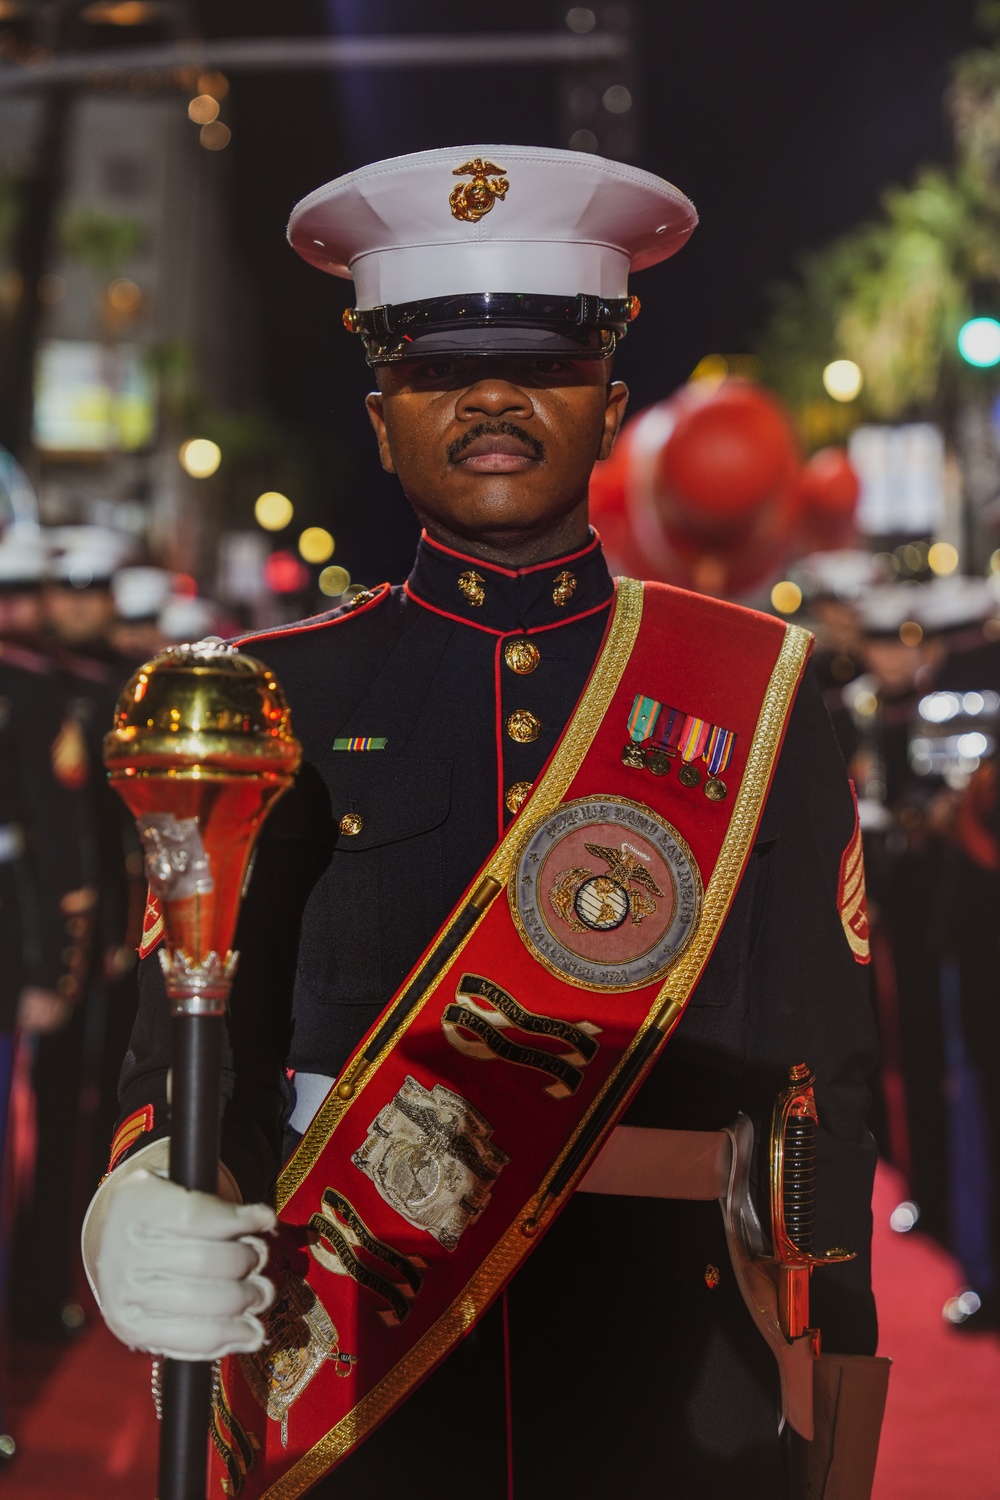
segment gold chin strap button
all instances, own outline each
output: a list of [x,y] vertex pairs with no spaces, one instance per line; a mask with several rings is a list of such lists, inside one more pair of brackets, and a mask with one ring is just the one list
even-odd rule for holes
[[553,602],[557,607],[564,607],[571,599],[577,587],[577,580],[572,572],[564,570],[556,574],[553,581],[554,585],[552,594]]
[[513,783],[505,793],[505,805],[512,814],[517,813],[531,792],[533,783],[524,781]]
[[506,719],[506,732],[511,739],[520,744],[527,744],[537,740],[542,727],[539,719],[528,710],[514,710]]
[[540,660],[540,652],[534,644],[527,639],[521,638],[509,641],[504,649],[504,659],[508,668],[519,675],[527,675],[535,670]]
[[485,599],[485,579],[477,571],[469,569],[460,574],[457,581],[459,590],[467,603],[473,607],[480,607]]
[[363,829],[363,819],[359,813],[350,812],[343,815],[339,822],[339,830],[342,835],[350,837],[358,835]]

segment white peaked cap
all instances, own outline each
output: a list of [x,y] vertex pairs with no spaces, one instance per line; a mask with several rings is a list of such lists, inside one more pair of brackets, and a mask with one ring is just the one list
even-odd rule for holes
[[0,588],[16,589],[20,586],[30,586],[41,582],[47,576],[50,550],[37,527],[27,525],[23,527],[10,527],[0,542]]
[[943,633],[981,623],[993,615],[997,608],[997,598],[986,578],[955,575],[934,578],[923,585],[918,619],[927,633]]
[[149,566],[137,566],[120,569],[113,577],[112,588],[117,616],[124,621],[156,619],[171,593],[172,575],[166,570]]
[[[303,258],[330,274],[354,279],[359,309],[459,293],[511,292],[625,297],[629,272],[657,264],[682,248],[698,222],[693,204],[671,183],[633,167],[586,153],[528,146],[466,145],[405,155],[371,164],[318,188],[294,207],[288,227],[289,241]],[[476,221],[456,217],[451,205],[452,193],[469,185],[473,174],[455,175],[476,159],[495,166],[509,186]]]
[[844,602],[855,603],[864,589],[881,581],[883,575],[873,555],[860,549],[840,549],[827,552],[813,553],[800,560],[792,571],[807,597],[816,598],[822,597],[833,598]]
[[[389,350],[389,335],[400,335],[399,321],[364,318],[370,311],[454,298],[456,316],[448,326],[550,328],[558,324],[611,332],[597,352],[610,352],[638,305],[623,313],[630,272],[656,264],[681,249],[698,222],[694,206],[674,185],[654,175],[606,158],[572,151],[525,146],[467,145],[416,153],[374,163],[318,188],[294,207],[287,230],[290,242],[302,257],[322,270],[355,282],[355,309],[372,363],[407,355]],[[588,299],[561,318],[536,306],[509,306],[515,298]],[[501,317],[500,305],[459,307],[461,297],[509,299]],[[407,346],[425,330],[408,328]]]
[[871,636],[896,636],[904,623],[911,620],[918,621],[924,585],[906,582],[873,586],[863,592],[860,599],[860,613],[863,632]]
[[109,584],[114,573],[136,553],[136,542],[129,534],[94,525],[80,525],[55,528],[50,535],[60,553],[51,571],[51,576],[56,580],[79,588]]
[[176,595],[167,600],[159,614],[159,626],[163,635],[169,643],[180,643],[195,642],[203,638],[211,632],[218,618],[218,608],[212,601],[197,597]]

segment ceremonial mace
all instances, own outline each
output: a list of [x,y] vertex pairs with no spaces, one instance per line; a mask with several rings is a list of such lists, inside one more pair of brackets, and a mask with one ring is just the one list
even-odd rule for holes
[[[132,676],[117,705],[114,727],[104,739],[104,758],[110,780],[136,819],[150,885],[163,907],[164,941],[160,955],[172,1017],[170,1179],[186,1188],[216,1193],[219,1156],[221,1069],[227,999],[238,956],[231,949],[255,840],[269,808],[290,784],[301,759],[301,747],[292,734],[288,706],[274,675],[260,662],[226,645],[209,643],[178,646],[157,656]],[[210,1362],[163,1361],[158,1500],[204,1500],[213,1367]]]

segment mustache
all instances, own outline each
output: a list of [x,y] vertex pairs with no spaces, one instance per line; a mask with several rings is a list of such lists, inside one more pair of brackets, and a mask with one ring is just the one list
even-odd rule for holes
[[482,421],[476,424],[448,446],[447,457],[449,462],[454,463],[471,444],[482,437],[497,436],[511,437],[524,445],[535,460],[542,461],[545,457],[545,449],[543,443],[520,426],[508,420],[500,420],[493,422]]

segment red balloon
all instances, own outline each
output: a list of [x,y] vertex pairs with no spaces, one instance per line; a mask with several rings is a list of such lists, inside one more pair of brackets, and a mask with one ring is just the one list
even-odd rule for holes
[[800,455],[790,419],[774,395],[747,381],[729,379],[713,389],[702,383],[690,385],[628,422],[609,464],[598,466],[592,488],[594,516],[618,562],[630,571],[718,595],[740,595],[776,568],[787,551],[801,505],[797,482]]
[[768,497],[785,484],[799,462],[797,443],[789,420],[776,398],[762,388],[743,381],[728,380],[709,393],[698,390],[701,383],[686,387],[675,400],[677,409],[676,423],[660,457],[659,476],[664,491],[675,498],[679,507],[700,518],[706,526],[743,520],[758,510]]
[[803,525],[806,543],[819,547],[833,548],[848,545],[853,537],[855,513],[860,492],[860,481],[844,447],[829,447],[817,452],[807,461],[800,475],[799,487],[803,513]]

